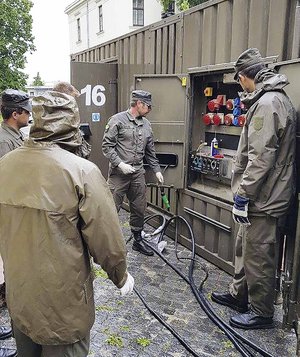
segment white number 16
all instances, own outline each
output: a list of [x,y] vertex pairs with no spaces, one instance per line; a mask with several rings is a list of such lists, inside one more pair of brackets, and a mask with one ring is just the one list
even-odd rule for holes
[[92,103],[97,106],[102,106],[104,105],[106,101],[106,97],[104,93],[103,92],[105,91],[105,87],[101,85],[97,85],[92,88],[92,86],[88,84],[85,88],[81,89],[81,94],[86,94],[86,98],[85,102],[86,106],[90,106],[91,104]]

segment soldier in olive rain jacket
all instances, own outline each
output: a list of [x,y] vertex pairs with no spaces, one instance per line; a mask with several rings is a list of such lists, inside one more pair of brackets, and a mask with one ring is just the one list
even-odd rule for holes
[[4,263],[7,287],[7,304],[13,323],[19,356],[32,356],[26,349],[25,337],[42,349],[43,356],[64,355],[68,346],[72,348],[82,341],[85,342],[76,356],[86,356],[88,352],[90,330],[94,322],[95,312],[93,292],[93,277],[90,261],[90,255],[108,274],[113,283],[125,293],[133,289],[133,279],[127,271],[125,246],[114,202],[108,186],[96,165],[71,153],[81,144],[78,109],[75,99],[68,95],[57,92],[50,92],[33,100],[33,111],[34,123],[30,131],[30,136],[23,146],[8,154],[0,160],[0,171],[7,174],[0,176],[0,248]]

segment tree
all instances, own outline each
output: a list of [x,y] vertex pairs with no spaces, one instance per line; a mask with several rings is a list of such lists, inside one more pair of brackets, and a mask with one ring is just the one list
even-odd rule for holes
[[40,74],[38,71],[36,77],[33,78],[32,86],[44,86],[45,83],[44,82],[41,78]]
[[29,0],[1,0],[0,3],[0,65],[0,92],[7,88],[24,89],[26,84],[27,75],[21,71],[25,68],[26,60],[26,51],[31,53],[36,49],[33,43],[34,39],[32,32],[32,17],[30,13],[33,3]]
[[209,1],[207,0],[177,0],[176,3],[178,8],[182,11],[186,10],[192,7],[203,3]]
[[166,12],[168,11],[169,7],[174,1],[175,0],[159,0],[163,8],[163,11]]

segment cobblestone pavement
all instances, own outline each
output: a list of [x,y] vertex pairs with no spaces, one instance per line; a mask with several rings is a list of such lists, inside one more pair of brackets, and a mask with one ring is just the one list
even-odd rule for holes
[[[99,266],[95,266],[96,279],[95,286],[96,320],[91,332],[91,344],[89,356],[98,357],[109,357],[113,356],[124,357],[187,357],[192,356],[165,327],[158,322],[148,311],[135,293],[121,297],[118,289],[107,279],[105,274]],[[231,357],[240,356],[226,336],[207,316],[196,301],[188,284],[181,278],[156,255],[152,257],[146,257],[131,250],[131,242],[127,244],[129,272],[134,276],[136,289],[140,292],[151,308],[157,312],[165,321],[171,325],[200,356],[218,356]],[[285,332],[280,328],[281,310],[277,306],[275,318],[276,328],[271,330],[246,331],[238,330],[246,337],[265,349],[275,357],[295,356],[296,338],[294,332]],[[226,291],[231,279],[229,275],[200,258],[198,259],[209,268],[209,276],[203,288],[208,299],[213,290]],[[188,261],[176,259],[174,243],[167,238],[168,244],[164,252],[165,256],[187,275]],[[218,315],[228,322],[233,311],[228,308],[212,303]],[[121,211],[120,218],[125,239],[130,236],[127,211]],[[205,276],[198,263],[195,267],[195,282],[199,285]],[[9,318],[6,308],[0,311],[0,324],[9,324]],[[0,346],[14,347],[14,339],[0,341]],[[185,248],[179,246],[179,255],[186,258],[189,253]]]

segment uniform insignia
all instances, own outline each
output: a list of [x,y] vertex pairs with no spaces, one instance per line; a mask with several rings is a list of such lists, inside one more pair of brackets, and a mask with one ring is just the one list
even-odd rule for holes
[[107,132],[108,131],[110,126],[109,125],[108,123],[105,128],[105,132]]
[[254,129],[257,131],[261,130],[263,126],[263,117],[254,117],[252,118]]

